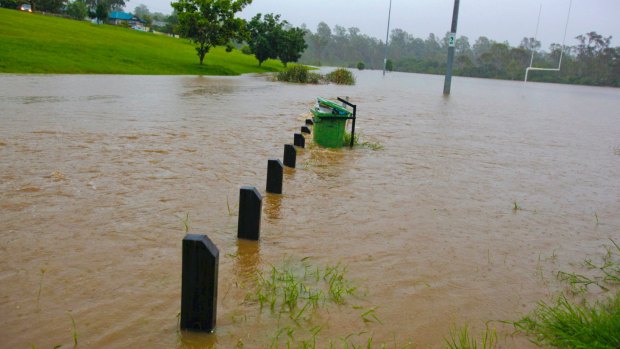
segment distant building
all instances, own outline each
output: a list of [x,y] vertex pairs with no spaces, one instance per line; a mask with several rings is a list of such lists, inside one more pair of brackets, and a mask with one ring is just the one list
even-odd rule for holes
[[113,11],[108,14],[108,20],[110,24],[119,25],[130,27],[134,29],[139,30],[145,31],[146,29],[145,25],[146,21],[130,13],[123,12],[119,11]]

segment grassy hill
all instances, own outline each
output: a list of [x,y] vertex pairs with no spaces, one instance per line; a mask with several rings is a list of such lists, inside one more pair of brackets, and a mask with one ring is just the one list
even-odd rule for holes
[[222,47],[212,49],[205,58],[204,65],[200,65],[193,45],[186,40],[107,25],[96,25],[86,22],[28,13],[14,10],[0,9],[0,73],[46,73],[69,74],[90,74],[199,75],[236,75],[253,72],[266,72],[282,70],[283,65],[277,61],[268,61],[263,63],[262,67],[258,67],[258,62],[253,56],[245,55],[236,50],[228,54]]

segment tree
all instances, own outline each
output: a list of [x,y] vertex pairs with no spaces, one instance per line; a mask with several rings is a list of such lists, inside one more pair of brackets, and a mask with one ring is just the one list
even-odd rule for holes
[[67,9],[67,14],[72,18],[78,20],[82,20],[86,18],[88,14],[88,10],[86,5],[83,1],[77,0],[74,1],[68,4]]
[[151,14],[147,6],[143,4],[139,4],[141,5],[136,6],[133,14],[138,17],[143,19],[151,16]]
[[[30,2],[32,7],[34,1],[35,4],[36,2],[36,7],[37,11],[49,12],[54,13],[60,13],[61,10],[65,2],[64,0],[33,0]],[[33,12],[35,7],[33,5]]]
[[249,37],[249,41],[248,43],[250,50],[255,56],[259,62],[259,66],[268,59],[274,59],[278,57],[278,43],[282,37],[284,31],[283,26],[286,22],[280,22],[280,15],[267,14],[263,17],[260,13],[255,15],[247,25],[247,29]]
[[235,17],[235,14],[252,2],[252,0],[180,0],[171,4],[178,14],[179,26],[181,35],[191,40],[196,46],[196,51],[202,66],[205,56],[212,47],[225,44],[233,39],[243,40],[246,36],[244,28],[245,26],[245,20]]
[[107,2],[103,1],[98,1],[100,2],[96,5],[95,16],[96,17],[98,22],[103,22],[107,19],[109,11],[109,5]]
[[307,47],[307,45],[304,40],[305,32],[302,28],[294,27],[283,31],[277,46],[278,57],[286,68],[288,62],[297,62],[301,56],[303,52]]

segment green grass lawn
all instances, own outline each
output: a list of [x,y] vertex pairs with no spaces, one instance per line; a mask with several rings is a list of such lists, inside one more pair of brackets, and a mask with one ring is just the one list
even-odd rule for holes
[[200,65],[193,45],[187,40],[133,30],[109,25],[95,25],[87,22],[29,13],[14,10],[0,9],[0,73],[110,74],[167,75],[236,75],[255,72],[270,72],[282,70],[283,66],[279,61],[267,61],[259,68],[257,60],[252,56],[243,54],[237,50],[227,54],[223,47],[213,48],[205,57],[204,65]]

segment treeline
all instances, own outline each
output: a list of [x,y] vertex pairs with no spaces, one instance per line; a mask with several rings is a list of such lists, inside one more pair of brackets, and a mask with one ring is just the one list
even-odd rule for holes
[[[542,50],[540,42],[532,38],[524,38],[518,47],[512,47],[506,42],[497,42],[482,35],[471,44],[468,37],[460,36],[456,41],[454,65],[454,74],[461,76],[518,80],[522,80],[534,52],[533,67],[557,68],[562,50],[562,45],[553,43],[547,50]],[[620,86],[620,47],[610,47],[611,37],[606,37],[593,31],[576,37],[576,44],[564,48],[560,72],[531,71],[527,80],[577,84],[608,86]],[[385,43],[378,39],[362,34],[358,28],[344,28],[336,25],[332,30],[327,24],[321,22],[314,33],[306,28],[305,39],[308,47],[299,61],[306,64],[356,67],[361,66],[373,69],[383,69],[385,50]],[[391,65],[394,71],[437,74],[445,74],[449,33],[441,38],[432,33],[425,39],[417,38],[401,29],[391,30],[388,52],[388,69]]]

